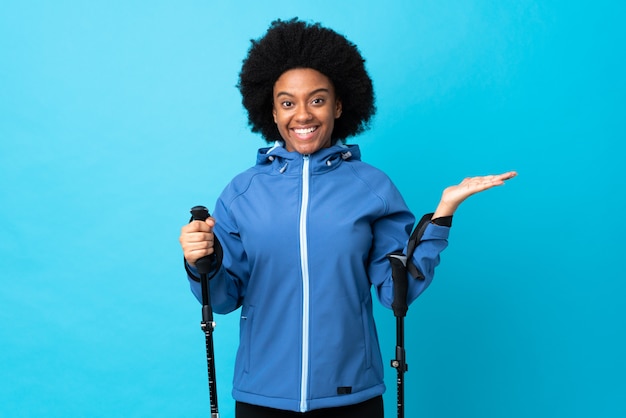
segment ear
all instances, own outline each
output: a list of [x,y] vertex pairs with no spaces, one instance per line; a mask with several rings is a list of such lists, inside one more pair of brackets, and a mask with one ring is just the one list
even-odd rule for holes
[[276,109],[273,103],[272,108],[272,112],[274,123],[277,123],[276,117],[277,115]]
[[341,116],[342,112],[342,103],[338,98],[336,101],[335,115],[335,119],[337,119]]

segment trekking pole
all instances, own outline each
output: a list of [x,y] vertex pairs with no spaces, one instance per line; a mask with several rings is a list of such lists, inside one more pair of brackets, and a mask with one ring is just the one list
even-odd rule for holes
[[[210,255],[201,258],[196,261],[196,267],[200,275],[202,302],[202,314],[201,329],[205,332],[207,360],[211,418],[219,418],[217,397],[216,378],[214,359],[213,331],[215,327],[215,323],[213,320],[213,315],[210,296],[210,289],[208,281],[208,274],[211,270],[211,266],[213,262],[213,257]],[[196,206],[191,209],[192,220],[204,221],[210,216],[206,207],[202,206]]]
[[408,371],[408,367],[404,345],[404,318],[408,310],[407,299],[408,280],[406,266],[406,255],[393,253],[388,255],[392,268],[394,295],[392,306],[396,320],[396,356],[391,362],[391,366],[397,370],[397,408],[398,418],[404,418],[404,373]]
[[418,223],[410,237],[407,247],[407,256],[400,252],[394,252],[386,255],[391,265],[394,294],[394,298],[392,304],[392,309],[396,318],[396,357],[391,362],[391,366],[397,370],[397,414],[398,418],[404,418],[404,375],[408,370],[408,365],[406,362],[406,354],[404,346],[404,322],[408,309],[407,295],[408,293],[408,274],[418,280],[425,280],[424,276],[412,262],[413,253],[419,244],[433,214],[430,213],[423,216]]

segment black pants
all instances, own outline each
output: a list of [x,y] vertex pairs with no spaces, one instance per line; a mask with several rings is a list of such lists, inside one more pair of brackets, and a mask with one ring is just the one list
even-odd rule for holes
[[236,418],[335,418],[384,418],[383,397],[379,396],[361,403],[347,406],[314,410],[304,413],[294,412],[258,406],[236,401]]

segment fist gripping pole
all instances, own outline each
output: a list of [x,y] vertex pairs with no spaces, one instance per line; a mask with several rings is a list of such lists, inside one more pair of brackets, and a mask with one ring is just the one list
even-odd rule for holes
[[[211,418],[219,418],[217,397],[216,378],[214,359],[213,331],[215,326],[211,304],[208,274],[211,270],[215,257],[215,251],[212,255],[206,256],[196,261],[196,267],[200,275],[202,302],[202,315],[201,328],[205,334],[207,359],[210,402]],[[206,207],[202,206],[196,206],[191,209],[192,216],[191,221],[204,221],[210,216]]]

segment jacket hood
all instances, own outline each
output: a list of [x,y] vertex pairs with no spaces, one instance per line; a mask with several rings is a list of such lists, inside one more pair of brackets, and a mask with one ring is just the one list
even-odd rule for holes
[[[361,153],[358,145],[346,145],[338,143],[330,147],[323,148],[316,152],[309,155],[310,169],[313,174],[319,174],[333,169],[346,160],[361,161]],[[258,149],[256,165],[270,165],[281,174],[299,173],[303,163],[303,155],[297,152],[290,152],[285,149],[283,142],[278,141],[271,147],[266,147]]]

